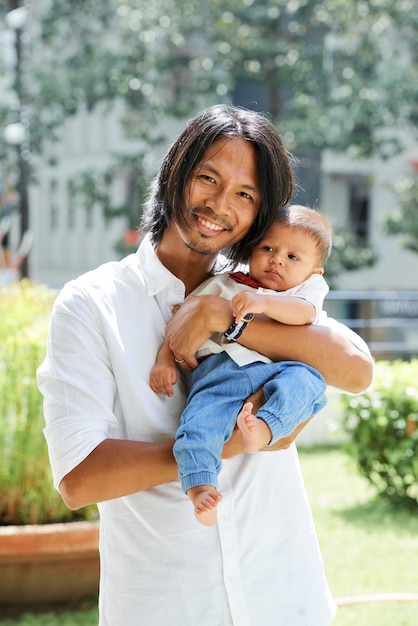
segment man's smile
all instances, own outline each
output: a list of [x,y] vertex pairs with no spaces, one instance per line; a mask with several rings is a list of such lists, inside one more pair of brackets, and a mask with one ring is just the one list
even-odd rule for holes
[[215,231],[218,231],[225,230],[224,228],[216,224],[198,216],[197,217],[198,222],[208,229]]

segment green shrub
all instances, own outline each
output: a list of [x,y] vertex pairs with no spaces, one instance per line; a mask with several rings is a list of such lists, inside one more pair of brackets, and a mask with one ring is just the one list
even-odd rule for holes
[[356,461],[361,472],[376,488],[379,494],[396,504],[401,503],[418,507],[418,359],[408,362],[403,361],[387,362],[381,361],[376,364],[375,382],[372,390],[359,396],[342,396],[343,414],[343,425],[350,438],[347,448]]
[[[0,524],[20,524],[58,522],[74,519],[74,513],[67,508],[53,486],[46,445],[43,434],[44,425],[42,399],[36,383],[36,369],[44,358],[48,323],[52,305],[56,295],[54,291],[24,281],[0,289]],[[95,507],[90,507],[79,512],[79,517],[88,518],[95,514]]]

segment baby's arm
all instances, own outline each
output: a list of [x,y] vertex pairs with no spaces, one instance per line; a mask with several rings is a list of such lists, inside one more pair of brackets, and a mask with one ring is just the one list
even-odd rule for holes
[[177,370],[173,354],[169,347],[167,342],[165,341],[159,350],[155,364],[151,371],[150,378],[150,386],[155,393],[164,393],[169,397],[173,396],[173,386],[177,380]]
[[231,298],[231,306],[234,317],[239,321],[248,313],[263,313],[268,317],[284,324],[293,325],[300,325],[311,324],[315,320],[317,313],[313,304],[307,300],[297,296],[278,296],[248,291],[241,291]]

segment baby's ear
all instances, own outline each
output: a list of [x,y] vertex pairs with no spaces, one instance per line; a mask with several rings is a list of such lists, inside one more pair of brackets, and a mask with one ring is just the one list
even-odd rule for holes
[[322,267],[316,267],[318,268],[314,268],[313,273],[319,274],[322,275],[324,274],[324,268]]

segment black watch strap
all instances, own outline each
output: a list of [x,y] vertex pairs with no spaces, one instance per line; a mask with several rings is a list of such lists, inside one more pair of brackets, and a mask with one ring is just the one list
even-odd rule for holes
[[238,321],[239,322],[234,321],[230,327],[224,332],[223,337],[229,342],[236,342],[242,334],[246,327],[254,318],[254,313],[247,313],[242,320]]

